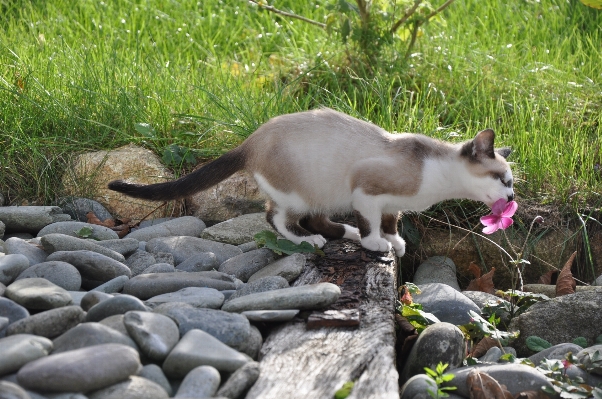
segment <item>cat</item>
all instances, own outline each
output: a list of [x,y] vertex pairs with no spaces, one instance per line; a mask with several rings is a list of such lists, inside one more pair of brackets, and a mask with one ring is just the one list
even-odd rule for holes
[[[423,211],[434,204],[447,199],[469,199],[483,202],[490,207],[500,198],[511,201],[514,197],[512,172],[506,159],[510,152],[508,148],[494,149],[494,132],[490,129],[481,131],[470,141],[454,145],[416,133],[391,134],[373,124],[327,108],[277,116],[263,124],[239,146],[193,172],[174,181],[141,186],[119,180],[109,182],[109,189],[137,198],[160,201],[179,199],[210,188],[243,168],[253,175],[262,191],[269,197],[266,204],[268,222],[284,237],[297,244],[306,241],[321,248],[327,239],[346,238],[358,241],[368,250],[385,252],[394,249],[397,257],[405,254],[405,243],[396,230],[400,211]],[[330,216],[354,212],[358,227],[332,222]]]

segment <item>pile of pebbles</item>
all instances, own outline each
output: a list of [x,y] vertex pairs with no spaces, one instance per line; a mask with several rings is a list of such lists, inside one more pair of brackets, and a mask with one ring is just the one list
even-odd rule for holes
[[[14,398],[133,399],[222,397],[233,399],[243,397],[259,376],[260,368],[257,359],[263,340],[257,325],[292,320],[300,311],[325,307],[335,302],[340,294],[339,287],[329,283],[293,287],[289,284],[299,276],[305,263],[304,255],[278,257],[270,250],[256,247],[254,242],[236,246],[199,238],[206,225],[195,217],[183,217],[150,224],[119,240],[114,230],[73,220],[58,207],[33,207],[0,207],[0,258],[0,396]],[[83,226],[88,228],[87,238],[80,238]]]

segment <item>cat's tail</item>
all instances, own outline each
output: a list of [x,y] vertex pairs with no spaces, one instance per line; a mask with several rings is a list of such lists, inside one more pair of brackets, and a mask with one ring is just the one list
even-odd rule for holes
[[246,153],[244,146],[239,146],[216,159],[206,164],[193,172],[173,181],[146,185],[130,183],[120,180],[111,181],[108,185],[109,189],[119,192],[132,197],[156,201],[165,201],[179,199],[187,197],[193,194],[207,189],[224,180],[245,167]]

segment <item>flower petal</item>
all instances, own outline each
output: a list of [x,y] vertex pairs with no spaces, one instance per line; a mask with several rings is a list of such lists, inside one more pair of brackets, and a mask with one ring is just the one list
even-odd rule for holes
[[495,224],[484,227],[482,231],[485,234],[491,234],[495,232],[499,229],[499,225],[497,223]]
[[492,207],[492,214],[497,215],[501,215],[504,210],[505,210],[506,206],[506,199],[502,198],[501,198],[494,203]]
[[500,219],[499,228],[504,229],[505,229],[512,225],[513,224],[513,220],[511,218],[503,217]]
[[481,223],[486,226],[496,225],[500,219],[500,216],[496,215],[485,215],[487,216],[482,216],[480,219]]
[[505,208],[501,214],[501,216],[506,217],[512,217],[516,211],[518,207],[518,205],[515,201],[511,201],[506,204]]

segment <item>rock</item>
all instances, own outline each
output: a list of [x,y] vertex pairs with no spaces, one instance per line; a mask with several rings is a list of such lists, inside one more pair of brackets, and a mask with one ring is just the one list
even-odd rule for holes
[[174,259],[172,254],[167,252],[158,252],[154,254],[154,256],[157,264],[158,263],[166,263],[172,266],[176,265],[175,264]]
[[7,287],[5,295],[12,300],[29,309],[43,310],[56,308],[66,306],[72,303],[71,298],[67,291],[45,279],[41,278],[30,278],[16,281]]
[[83,279],[82,286],[87,289],[94,288],[101,284],[120,276],[125,276],[130,277],[131,273],[130,269],[122,263],[114,259],[93,251],[85,250],[77,250],[73,251],[59,251],[51,254],[47,259],[49,261],[61,261],[69,263],[76,267]]
[[77,220],[81,222],[87,222],[88,218],[87,217],[88,212],[93,212],[98,219],[105,222],[108,219],[112,219],[112,215],[98,202],[87,198],[71,197],[61,198],[58,205],[62,208],[63,212],[70,215],[73,220]]
[[229,398],[242,398],[243,396],[258,379],[260,371],[260,364],[257,362],[248,362],[233,373],[220,388],[217,392],[215,396],[223,396]]
[[249,278],[249,277],[263,268],[270,263],[274,261],[275,255],[270,249],[264,248],[254,250],[244,253],[231,258],[221,264],[218,270],[223,273],[234,275],[245,283]]
[[68,291],[69,295],[70,295],[72,300],[72,304],[77,306],[81,306],[81,302],[82,298],[88,293],[85,291]]
[[66,306],[41,312],[19,320],[9,325],[6,331],[6,335],[23,334],[33,334],[49,338],[53,338],[58,336],[82,322],[85,318],[85,314],[79,306]]
[[291,320],[299,313],[299,310],[257,310],[255,311],[243,311],[241,314],[251,321],[262,322],[283,322]]
[[46,252],[51,253],[62,251],[72,251],[76,252],[84,250],[94,252],[113,259],[121,263],[125,262],[124,256],[114,251],[87,240],[84,240],[79,238],[57,233],[52,233],[41,237],[41,242]]
[[[523,288],[523,292],[530,292],[538,294],[542,294],[550,298],[556,297],[556,286],[551,284],[525,284]],[[597,291],[598,295],[602,295],[602,287],[593,285],[589,286],[576,286],[575,289],[576,292],[592,291]]]
[[23,255],[27,257],[29,261],[29,265],[31,266],[45,261],[48,255],[43,249],[20,238],[14,237],[6,239],[5,244],[6,252],[8,255],[13,254],[19,254]]
[[125,238],[133,238],[142,241],[149,241],[154,238],[177,236],[184,236],[199,237],[201,233],[206,227],[204,222],[199,218],[191,216],[183,216],[155,225],[149,227],[141,228],[128,234]]
[[211,252],[206,252],[204,253],[198,253],[188,258],[179,264],[175,269],[178,270],[189,272],[208,271],[213,270],[218,268],[219,266],[216,256]]
[[197,308],[204,308],[219,309],[222,305],[224,301],[224,295],[216,289],[203,287],[188,287],[177,291],[156,296],[149,299],[144,303],[153,308],[161,304],[171,302],[179,302],[186,303]]
[[529,359],[536,365],[534,366],[539,366],[540,362],[545,359],[553,360],[552,359],[564,360],[566,355],[571,351],[574,355],[583,349],[581,346],[571,343],[562,343],[545,349],[529,357]]
[[127,334],[123,334],[111,328],[99,323],[91,322],[86,322],[75,326],[53,340],[54,347],[53,354],[66,352],[93,346],[108,344],[116,344],[125,345],[138,351],[138,346]]
[[[0,376],[18,371],[21,367],[30,362],[39,358],[46,356],[52,351],[53,345],[49,339],[29,334],[18,334],[0,339]],[[0,393],[3,391],[0,388]]]
[[257,242],[253,241],[250,241],[250,242],[239,244],[238,247],[244,254],[244,252],[248,252],[252,250],[258,249]]
[[278,234],[267,221],[265,212],[242,215],[214,225],[204,230],[200,237],[207,239],[235,245],[243,244],[254,240],[254,235],[264,230],[268,230]]
[[[119,239],[119,238],[116,232],[109,228],[104,226],[84,222],[74,221],[67,221],[63,222],[57,222],[46,226],[38,232],[37,237],[41,237],[48,234],[57,233],[79,238],[87,238],[101,241],[102,240],[108,240]],[[79,233],[82,228],[91,230],[90,235],[85,237],[81,237]]]
[[412,377],[405,382],[401,389],[400,399],[428,399],[432,397],[428,393],[429,390],[433,392],[437,392],[437,385],[433,379],[429,377],[425,374],[417,374]]
[[405,364],[400,374],[400,381],[404,382],[413,376],[419,374],[424,373],[424,367],[428,367],[434,370],[439,362],[448,363],[449,367],[448,370],[452,370],[461,365],[464,358],[465,347],[464,336],[461,330],[452,324],[443,322],[428,326],[418,337],[406,359]]
[[13,282],[17,277],[21,273],[31,266],[28,258],[24,255],[18,254],[11,254],[9,255],[0,256],[0,283],[7,285]]
[[261,348],[263,343],[263,338],[261,333],[258,328],[253,325],[250,325],[250,331],[249,338],[245,341],[241,347],[237,348],[240,352],[247,354],[251,359],[257,360]]
[[117,293],[122,291],[126,283],[129,279],[127,275],[123,275],[114,278],[92,289],[91,291],[98,291],[106,293]]
[[525,356],[533,353],[526,347],[526,338],[533,335],[545,339],[553,345],[569,342],[580,336],[586,338],[588,345],[593,345],[600,332],[600,327],[602,323],[602,313],[600,309],[602,305],[602,295],[595,291],[586,291],[567,295],[536,303],[529,308],[526,312],[513,319],[509,328],[521,332],[519,337],[514,341],[513,345],[519,356]]
[[263,292],[275,290],[280,289],[289,288],[289,284],[285,278],[278,276],[269,276],[260,278],[248,283],[244,286],[234,292],[227,300],[230,300],[250,294]]
[[340,290],[338,286],[330,283],[319,283],[317,284],[307,285],[276,290],[252,294],[236,298],[226,302],[221,309],[230,312],[240,312],[248,310],[275,310],[298,309],[302,310],[311,309],[319,309],[328,306],[336,301],[340,295]]
[[217,275],[212,272],[208,272],[182,273],[177,272],[173,273],[145,274],[136,276],[132,278],[125,284],[123,293],[135,296],[143,300],[151,298],[158,295],[174,292],[187,287],[203,287],[214,288],[218,290],[235,289],[235,283],[231,281],[221,280],[216,279]]
[[578,359],[580,363],[586,367],[589,372],[598,375],[602,375],[602,365],[599,359],[602,358],[602,344],[598,344],[581,350],[576,354],[576,358]]
[[61,208],[54,206],[9,206],[5,207],[0,207],[0,220],[5,224],[5,232],[9,232],[30,233],[35,234],[44,227],[55,222],[66,221],[71,219],[70,215],[63,214]]
[[449,258],[442,256],[434,256],[429,258],[425,261],[417,268],[414,276],[413,283],[417,285],[422,285],[432,283],[437,283],[446,284],[458,291],[460,290],[456,275],[456,267],[453,261]]
[[133,229],[134,232],[138,229],[154,226],[155,226],[162,223],[175,219],[175,217],[161,217],[163,218],[147,219],[141,221],[136,229]]
[[14,383],[8,381],[4,381],[0,380],[0,394],[2,394],[2,399],[32,399],[30,395],[22,388],[18,385]]
[[4,317],[0,316],[0,331],[4,331],[7,326],[9,325],[9,319],[6,317]]
[[121,333],[126,336],[130,336],[125,326],[124,321],[124,316],[125,315],[121,314],[110,316],[98,322],[103,325],[113,329]]
[[84,311],[88,311],[92,307],[98,303],[105,300],[109,299],[114,296],[109,294],[101,291],[95,291],[93,290],[86,293],[82,298],[80,305]]
[[421,294],[414,295],[414,301],[422,305],[424,311],[434,314],[440,321],[451,323],[455,325],[460,325],[469,323],[471,318],[468,312],[472,310],[480,315],[480,309],[469,299],[460,292],[446,284],[436,283],[420,285]]
[[171,397],[173,393],[171,386],[165,375],[160,367],[153,363],[145,365],[138,374],[138,376],[145,378],[154,382],[161,386],[168,394]]
[[117,314],[124,314],[129,311],[133,310],[137,310],[145,312],[147,309],[143,303],[136,297],[129,295],[119,295],[100,302],[89,309],[86,317],[86,321],[91,322],[97,322],[107,317]]
[[[12,300],[8,299],[9,298],[0,297],[0,317],[6,318],[9,320],[8,325],[13,323],[24,318],[29,317],[29,313],[27,309]],[[0,328],[0,338],[5,336],[6,332],[5,329]]]
[[150,266],[143,271],[142,274],[161,273],[172,273],[176,272],[174,266],[167,263],[157,263],[155,264]]
[[479,358],[479,362],[484,363],[497,363],[502,355],[503,354],[500,348],[496,346],[494,346],[487,350],[487,351],[484,355]]
[[128,257],[125,263],[130,269],[132,273],[131,276],[132,277],[142,274],[143,271],[152,265],[157,263],[155,257],[151,254],[145,251],[135,251],[132,255]]
[[[4,223],[0,220],[0,237],[3,237],[5,232],[6,227]],[[0,199],[2,199],[1,196]]]
[[190,371],[183,380],[178,389],[175,398],[206,398],[213,397],[219,387],[221,380],[220,374],[218,370],[211,366],[198,366]]
[[39,391],[56,392],[88,392],[112,385],[136,373],[141,366],[138,354],[135,350],[128,346],[117,344],[104,344],[55,354],[30,362],[20,369],[17,375],[19,384],[27,389],[34,389]]
[[169,394],[158,384],[145,378],[134,376],[130,376],[126,380],[88,394],[88,399],[167,399]]
[[168,356],[163,364],[163,370],[168,377],[175,378],[183,378],[188,372],[197,367],[203,365],[213,366],[218,370],[224,372],[233,372],[251,360],[248,357],[231,348],[209,334],[203,331],[194,329],[185,334]]
[[163,315],[154,313],[137,311],[128,311],[124,316],[124,323],[129,334],[139,346],[141,352],[147,357],[152,360],[162,362],[177,343],[180,337],[178,327],[174,321],[168,317]]
[[185,260],[192,256],[200,253],[211,252],[216,255],[217,261],[220,265],[228,259],[243,253],[239,248],[233,245],[225,244],[196,237],[180,236],[174,236],[176,237],[155,238],[147,242],[146,249],[150,253],[169,252],[174,256],[175,265],[178,265]]
[[286,279],[289,283],[295,280],[301,273],[306,261],[305,255],[297,253],[285,257],[267,265],[267,266],[259,270],[248,278],[248,282],[252,282],[267,276],[280,276]]
[[72,265],[68,263],[60,261],[50,261],[39,263],[28,268],[18,275],[15,281],[28,278],[43,278],[64,289],[70,291],[78,291],[81,286],[81,276],[78,270]]
[[107,248],[121,254],[125,257],[127,257],[131,255],[137,251],[139,246],[139,241],[131,238],[125,238],[121,239],[117,239],[105,240],[96,242],[97,245]]

